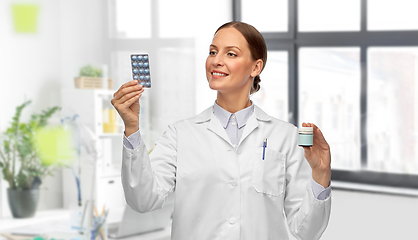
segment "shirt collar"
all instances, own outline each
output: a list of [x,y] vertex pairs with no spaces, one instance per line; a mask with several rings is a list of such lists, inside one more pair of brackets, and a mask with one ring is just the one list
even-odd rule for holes
[[[230,119],[233,114],[224,109],[218,105],[215,100],[215,102],[213,108],[213,112],[214,114],[219,120],[224,129],[226,128]],[[254,105],[251,100],[251,106],[248,107],[239,111],[234,114],[236,118],[238,124],[238,128],[241,128],[245,126],[250,116],[253,114],[254,110]]]

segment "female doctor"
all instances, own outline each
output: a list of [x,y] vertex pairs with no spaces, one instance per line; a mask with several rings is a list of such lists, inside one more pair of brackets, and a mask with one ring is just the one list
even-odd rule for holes
[[[127,203],[134,209],[140,212],[151,211],[162,207],[170,194],[176,192],[173,216],[171,238],[177,240],[197,239],[202,240],[224,239],[228,240],[243,239],[249,240],[288,239],[286,222],[292,234],[298,239],[319,239],[328,224],[331,204],[330,196],[330,149],[320,130],[312,122],[302,125],[314,127],[314,143],[312,147],[298,147],[298,132],[295,126],[267,115],[250,100],[250,95],[259,90],[260,74],[265,66],[267,58],[267,49],[262,35],[252,26],[239,22],[229,22],[220,27],[215,33],[206,62],[206,74],[210,89],[217,90],[217,98],[214,105],[193,118],[183,120],[170,125],[164,134],[159,139],[150,155],[139,133],[139,99],[144,91],[141,84],[133,81],[123,84],[115,94],[111,102],[124,121],[125,131],[123,154],[122,181]],[[263,148],[263,144],[267,139],[267,147]]]

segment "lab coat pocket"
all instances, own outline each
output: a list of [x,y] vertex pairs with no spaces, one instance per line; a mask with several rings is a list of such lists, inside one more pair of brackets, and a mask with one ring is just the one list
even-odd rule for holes
[[253,168],[253,181],[252,183],[255,190],[260,193],[266,194],[272,196],[280,196],[284,192],[285,178],[285,155],[279,152],[277,152],[269,148],[265,148],[264,157],[263,161],[263,147],[260,148],[257,148],[253,156],[254,163]]

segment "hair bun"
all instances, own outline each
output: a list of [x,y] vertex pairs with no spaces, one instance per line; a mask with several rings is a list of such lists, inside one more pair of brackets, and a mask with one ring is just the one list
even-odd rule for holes
[[254,79],[252,88],[251,89],[250,94],[252,94],[258,91],[259,91],[259,90],[261,87],[259,83],[261,82],[260,76],[258,74]]

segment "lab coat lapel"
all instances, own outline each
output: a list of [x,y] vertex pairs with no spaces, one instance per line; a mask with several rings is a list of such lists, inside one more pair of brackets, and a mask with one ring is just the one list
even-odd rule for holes
[[255,114],[252,114],[249,118],[245,127],[244,126],[244,130],[240,140],[239,145],[241,145],[241,144],[251,132],[259,126],[258,120],[256,119]]
[[208,124],[208,130],[209,130],[216,134],[223,139],[229,144],[232,145],[228,136],[225,129],[222,126],[218,118],[212,112],[210,121]]
[[207,129],[220,137],[224,140],[229,144],[232,145],[228,136],[225,130],[222,126],[218,118],[214,115],[213,110],[213,106],[207,109],[196,117],[195,122],[196,124],[200,124],[206,122],[208,122]]
[[271,120],[272,118],[269,116],[257,106],[255,104],[254,108],[254,112],[250,117],[248,120],[243,133],[240,140],[239,145],[257,128],[259,127],[259,121],[263,121],[266,122]]

